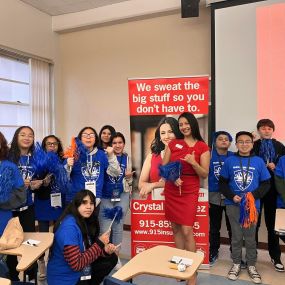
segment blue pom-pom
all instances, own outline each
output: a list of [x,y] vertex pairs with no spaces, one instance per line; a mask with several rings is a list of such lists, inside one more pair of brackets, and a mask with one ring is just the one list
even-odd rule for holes
[[242,226],[244,223],[247,219],[249,214],[246,208],[246,195],[244,195],[241,200],[240,205],[240,215],[239,222]]
[[168,181],[172,181],[173,182],[177,180],[180,176],[181,171],[182,167],[181,163],[178,161],[174,161],[176,162],[171,162],[165,165],[161,165],[159,166],[160,176],[162,177]]
[[122,207],[118,206],[111,208],[104,208],[103,210],[103,214],[105,218],[112,220],[115,218],[115,220],[118,224],[123,217],[123,211]]
[[78,158],[81,163],[86,163],[87,159],[88,150],[82,142],[77,136],[75,139],[75,140],[77,147],[77,152],[79,156],[79,158]]
[[60,158],[56,153],[52,152],[48,152],[47,155],[47,160],[48,164],[47,167],[48,173],[52,174],[54,176],[55,182],[55,183],[60,190],[61,193],[65,193],[67,191],[68,179],[67,173],[62,162]]
[[10,167],[5,167],[5,169],[1,169],[0,180],[0,203],[4,203],[8,201],[10,199],[10,195],[12,191],[13,187],[14,181],[13,169]]
[[35,149],[33,153],[33,165],[36,172],[36,175],[41,176],[45,174],[47,170],[47,154],[43,148],[41,146],[39,142],[38,141],[35,145]]

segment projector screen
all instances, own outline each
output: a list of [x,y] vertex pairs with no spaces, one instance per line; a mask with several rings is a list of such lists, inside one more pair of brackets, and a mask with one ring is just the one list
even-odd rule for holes
[[212,49],[212,108],[213,130],[227,130],[234,136],[239,130],[256,131],[256,122],[263,117],[272,119],[276,127],[274,137],[285,143],[285,35],[285,1],[268,0],[234,6],[242,2],[254,2],[252,1],[233,1],[216,3],[212,5]]

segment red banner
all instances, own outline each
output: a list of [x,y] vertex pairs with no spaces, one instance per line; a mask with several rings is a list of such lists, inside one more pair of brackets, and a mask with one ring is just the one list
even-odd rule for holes
[[142,115],[161,115],[166,114],[170,115],[175,114],[180,114],[187,111],[196,114],[208,114],[208,90],[209,80],[207,76],[202,77],[191,77],[169,78],[141,79],[129,80],[129,94],[130,114],[131,116]]
[[[208,126],[208,94],[209,80],[208,76],[195,76],[193,77],[139,79],[133,79],[129,80],[129,95],[130,117],[132,144],[132,165],[135,170],[138,177],[146,154],[150,152],[150,146],[154,138],[156,129],[159,122],[162,118],[169,116],[177,117],[176,115],[180,114],[186,111],[197,114],[205,133]],[[157,245],[165,244],[175,247],[171,223],[165,219],[164,208],[164,196],[160,195],[159,189],[154,189],[152,196],[149,200],[133,200],[131,207],[131,229],[132,245],[131,254],[133,256],[142,251]],[[200,189],[199,201],[197,209],[197,217],[193,227],[197,250],[203,251],[205,255],[204,264],[207,268],[209,255],[208,200],[208,191],[205,189]]]

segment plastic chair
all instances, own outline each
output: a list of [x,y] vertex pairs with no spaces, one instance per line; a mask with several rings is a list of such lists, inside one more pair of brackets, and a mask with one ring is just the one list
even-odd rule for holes
[[105,277],[105,278],[103,282],[103,285],[128,285],[132,284],[135,285],[137,284],[126,282],[127,281],[122,281],[113,277],[109,276]]

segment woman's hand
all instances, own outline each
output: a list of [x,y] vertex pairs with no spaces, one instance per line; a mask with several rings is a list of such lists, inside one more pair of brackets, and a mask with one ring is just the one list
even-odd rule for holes
[[146,198],[149,193],[154,189],[153,184],[154,183],[149,183],[145,182],[145,184],[144,182],[139,193],[139,196],[142,198]]
[[69,167],[73,167],[74,163],[74,157],[69,157],[71,158],[67,158],[67,164]]
[[105,152],[106,152],[108,156],[112,156],[114,153],[113,147],[108,146],[105,150]]
[[179,187],[182,186],[183,182],[179,177],[174,183],[175,185]]
[[30,186],[31,180],[29,179],[24,179],[24,184],[25,188],[28,188]]
[[105,245],[104,249],[107,254],[111,254],[115,252],[117,248],[114,244],[110,243],[109,243]]
[[128,179],[132,178],[132,177],[135,172],[136,171],[133,171],[126,169],[125,174],[125,178]]
[[192,154],[188,154],[183,158],[180,159],[184,161],[185,161],[190,164],[193,165],[198,164],[196,160],[195,159],[195,151],[193,151]]
[[50,183],[51,181],[52,174],[48,174],[43,180],[43,186],[47,187]]
[[33,180],[30,182],[30,186],[31,190],[35,190],[39,189],[42,184],[43,184],[43,180]]
[[110,230],[108,230],[108,231],[102,234],[99,238],[100,242],[101,240],[105,245],[109,244],[110,234]]

